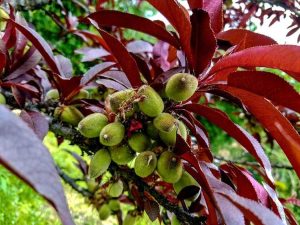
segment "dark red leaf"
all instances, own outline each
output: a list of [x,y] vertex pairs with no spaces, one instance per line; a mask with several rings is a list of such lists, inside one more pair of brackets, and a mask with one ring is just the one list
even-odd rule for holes
[[178,48],[179,46],[177,39],[163,27],[148,19],[138,16],[118,11],[110,10],[102,10],[91,14],[87,17],[97,22],[98,26],[112,26],[123,27],[136,30],[142,32],[146,33],[155,37],[161,40],[169,43],[174,46]]
[[41,113],[33,111],[24,111],[23,109],[20,115],[20,116],[23,120],[23,121],[27,123],[28,125],[34,132],[40,140],[44,140],[43,139],[47,133],[49,128],[49,125],[47,119]]
[[197,77],[206,67],[208,67],[214,54],[217,45],[215,37],[212,29],[210,26],[210,19],[208,13],[200,9],[194,9],[191,18],[192,29],[191,40],[191,46],[194,62],[194,69]]
[[5,45],[1,39],[0,40],[0,74],[4,68],[6,64],[6,54]]
[[136,62],[134,59],[126,49],[124,45],[114,37],[110,34],[103,30],[99,28],[98,29],[101,35],[108,45],[113,56],[116,58],[127,77],[133,87],[138,87],[142,85],[141,77],[140,76],[138,67]]
[[110,55],[110,53],[103,48],[99,48],[83,47],[85,48],[77,49],[75,52],[75,53],[84,55],[83,56],[81,59],[81,62],[88,62],[93,61],[97,59],[101,59],[102,57]]
[[221,0],[203,0],[203,8],[201,8],[209,14],[211,27],[215,34],[218,34],[223,28],[223,1]]
[[160,215],[160,213],[159,204],[155,201],[151,200],[147,198],[146,198],[144,202],[144,208],[147,214],[152,222],[156,220]]
[[270,162],[257,140],[242,128],[231,121],[226,114],[219,110],[208,107],[203,105],[197,104],[188,104],[183,106],[185,109],[204,117],[212,123],[216,125],[222,129],[239,142],[249,153],[253,155],[256,159],[262,166],[264,168],[268,178],[273,183],[273,179],[271,171],[272,170]]
[[300,149],[300,136],[294,128],[290,123],[270,102],[259,96],[247,91],[240,89],[223,85],[218,85],[217,89],[221,90],[239,99],[242,103],[247,109],[268,131],[279,144],[294,168],[299,178],[300,176],[300,155],[299,153]]
[[178,194],[177,197],[178,200],[183,200],[194,197],[194,196],[198,194],[201,189],[198,186],[192,185],[184,187]]
[[48,65],[53,71],[54,73],[61,74],[61,70],[60,69],[56,63],[54,56],[50,47],[48,44],[37,32],[30,28],[17,23],[14,21],[10,20],[14,25],[28,40],[32,42],[32,43],[41,54]]
[[131,55],[132,55],[136,62],[139,68],[139,69],[144,77],[148,82],[152,81],[153,77],[152,79],[151,73],[149,67],[147,63],[143,58],[138,56],[138,55],[132,53]]
[[279,69],[287,72],[291,76],[300,82],[300,46],[286,45],[271,45],[269,46],[262,46],[249,48],[235,53],[224,58],[217,62],[211,70],[210,73],[211,74],[218,72],[218,71],[233,67],[266,67]]
[[285,214],[290,225],[298,225],[298,224],[293,214],[289,209],[285,208],[284,207]]
[[256,94],[264,97],[270,100],[276,104],[287,107],[299,113],[300,113],[300,96],[296,90],[283,79],[276,75],[271,73],[259,71],[241,71],[230,74],[228,78],[228,85],[242,89]]
[[16,116],[3,106],[0,106],[0,115],[1,113],[0,122],[0,163],[18,176],[35,189],[39,193],[47,199],[56,209],[64,225],[74,225],[73,221],[67,206],[66,199],[64,195],[64,191],[62,186],[51,156],[47,149],[43,145],[30,128]]
[[[243,29],[230,29],[230,30],[222,32],[217,35],[217,39],[227,41],[231,43],[233,45],[239,45],[242,41],[243,43],[243,49],[250,48],[251,47],[267,45],[277,44],[277,42],[271,38],[267,36]],[[243,50],[242,49],[238,49],[241,50]]]
[[163,0],[165,1],[157,0],[147,0],[150,4],[154,6],[158,11],[162,13],[162,15],[166,17],[171,24],[177,31],[179,35],[181,45],[191,67],[194,65],[193,61],[191,48],[190,44],[192,27],[190,22],[189,15],[185,8],[176,0]]
[[175,147],[174,149],[174,153],[180,155],[185,154],[183,153],[187,152],[191,150],[191,148],[187,143],[182,137],[181,135],[177,134]]
[[202,8],[203,4],[203,0],[188,0],[188,2],[190,9],[193,9],[191,10],[195,9]]

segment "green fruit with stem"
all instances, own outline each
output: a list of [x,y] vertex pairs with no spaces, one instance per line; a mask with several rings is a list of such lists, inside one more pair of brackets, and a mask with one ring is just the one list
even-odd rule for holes
[[130,149],[128,145],[123,145],[121,146],[111,147],[110,150],[111,157],[114,162],[119,165],[125,165],[134,159],[135,155],[135,152],[134,152]]
[[0,93],[0,106],[2,104],[6,104],[6,99],[4,95]]
[[167,113],[162,113],[158,115],[153,121],[154,126],[160,131],[166,132],[170,132],[171,131],[175,128],[176,122],[176,120],[171,114]]
[[99,177],[101,175],[106,172],[111,162],[111,158],[109,153],[108,150],[104,149],[99,149],[101,150],[97,151],[91,160],[88,173],[89,173],[89,178],[91,179]]
[[148,122],[146,125],[146,133],[150,138],[154,139],[158,139],[159,135],[159,130],[154,126],[153,122]]
[[108,219],[108,218],[111,214],[111,210],[108,204],[103,204],[99,209],[99,217],[101,220],[105,220]]
[[51,100],[58,100],[59,98],[59,93],[57,89],[52,89],[50,90],[46,93],[45,98],[46,101]]
[[130,99],[134,97],[135,93],[135,91],[131,89],[126,89],[128,90],[124,90],[113,93],[114,94],[109,95],[109,102],[111,110],[115,113],[122,112],[124,112],[127,118],[133,115],[135,111],[135,108],[131,100],[130,102]]
[[72,101],[82,99],[88,99],[90,95],[88,91],[83,89],[81,89],[72,99]]
[[104,114],[100,113],[94,113],[89,115],[80,121],[78,125],[78,131],[84,136],[88,138],[92,138],[99,137],[101,131],[108,123],[108,119]]
[[106,146],[115,146],[121,143],[125,135],[125,128],[123,124],[119,122],[114,122],[107,125],[101,130],[100,135],[100,143]]
[[112,211],[116,211],[120,210],[120,204],[119,200],[115,199],[111,199],[108,204],[110,208]]
[[124,186],[123,187],[123,182],[120,180],[116,181],[118,182],[111,183],[108,187],[108,194],[112,197],[117,198],[122,194]]
[[149,148],[151,144],[151,140],[145,134],[141,133],[135,133],[128,139],[128,143],[131,148],[132,149],[136,152],[142,152]]
[[183,171],[183,165],[181,159],[173,153],[169,151],[164,151],[160,156],[157,163],[157,171],[161,177],[165,182],[171,183],[175,183],[179,181],[182,175]]
[[60,106],[56,108],[54,114],[55,117],[60,119],[61,121],[65,122],[74,126],[77,126],[80,121],[85,117],[83,115],[76,107],[72,106]]
[[128,212],[123,222],[123,225],[134,225],[136,222],[137,217],[132,215],[129,213]]
[[188,135],[187,129],[185,125],[182,121],[178,120],[176,120],[178,128],[177,133],[185,140],[187,139],[187,135]]
[[157,164],[157,158],[155,153],[151,151],[146,151],[141,153],[136,157],[134,167],[135,173],[139,176],[144,178],[150,175],[155,171]]
[[178,102],[188,100],[195,92],[198,86],[198,81],[196,77],[190,74],[184,73],[180,73],[173,75],[168,81],[165,90],[167,96],[171,99]]
[[150,117],[155,117],[162,113],[164,109],[164,105],[163,101],[158,93],[151,87],[147,85],[143,85],[138,91],[138,93],[141,98],[141,99],[138,103],[139,108],[141,112]]

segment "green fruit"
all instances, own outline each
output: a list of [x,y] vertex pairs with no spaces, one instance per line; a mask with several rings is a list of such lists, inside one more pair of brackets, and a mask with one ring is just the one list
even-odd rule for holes
[[123,124],[119,122],[114,122],[107,125],[101,130],[100,135],[100,143],[106,146],[114,146],[120,144],[123,139],[125,135],[125,128]]
[[[128,90],[119,91],[114,93],[110,95],[109,96],[109,101],[111,109],[114,113],[117,113],[119,111],[120,107],[122,107],[126,101],[130,100],[135,94],[135,91],[131,89],[126,89]],[[134,108],[132,108],[128,110],[130,111],[126,111],[126,113],[128,117],[132,115],[134,112]],[[131,104],[131,102],[128,102],[128,104]]]
[[156,168],[157,164],[157,158],[155,153],[151,151],[146,151],[141,153],[136,157],[134,167],[135,173],[139,176],[144,178],[152,174]]
[[178,182],[182,175],[183,169],[183,165],[181,159],[177,156],[171,152],[167,151],[164,151],[160,156],[158,160],[157,166],[157,170],[162,179],[166,182],[170,183],[174,183]]
[[123,222],[123,225],[134,225],[136,221],[137,217],[132,215],[129,213],[128,212]]
[[110,152],[112,160],[113,161],[119,165],[125,165],[131,161],[132,161],[135,155],[135,153],[130,149],[128,145],[121,145],[123,146],[119,146],[110,148]]
[[58,118],[62,121],[72,125],[75,126],[77,126],[80,121],[84,118],[83,114],[75,107],[73,106],[60,106],[55,109],[54,116]]
[[89,92],[87,90],[81,89],[78,94],[75,95],[72,99],[72,100],[87,99],[89,98]]
[[128,139],[128,143],[129,145],[134,151],[138,152],[142,152],[146,150],[146,149],[150,147],[151,143],[150,139],[144,134],[142,133],[135,133]]
[[196,90],[198,85],[198,81],[196,77],[190,74],[184,73],[180,73],[173,75],[168,81],[165,90],[167,96],[171,99],[175,101],[184,101],[188,99],[194,94]]
[[57,89],[52,89],[50,90],[46,93],[45,98],[46,102],[48,100],[58,100],[59,98],[59,93]]
[[176,120],[171,114],[167,113],[160,113],[153,121],[154,125],[159,131],[168,132],[172,131],[175,128]]
[[188,135],[187,129],[185,125],[182,121],[178,120],[177,121],[176,119],[178,128],[177,133],[185,140],[187,139],[187,135]]
[[104,126],[105,126],[108,124],[108,120],[106,116],[104,114],[98,113],[94,113],[89,115],[79,122],[78,127],[79,132],[84,136],[88,138],[93,138],[98,137],[100,133]]
[[124,186],[123,188],[123,182],[121,180],[117,180],[119,181],[110,184],[108,188],[108,194],[112,197],[116,198],[120,196],[122,194]]
[[171,225],[181,225],[181,224],[175,215],[174,214],[171,220]]
[[164,109],[164,105],[163,101],[157,92],[151,87],[147,85],[143,85],[138,91],[138,94],[142,97],[141,101],[138,102],[139,109],[146,115],[150,117],[155,117],[162,113]]
[[99,210],[99,217],[101,220],[105,220],[108,219],[108,218],[111,214],[111,210],[109,206],[107,205],[109,204],[105,204],[101,206]]
[[98,151],[97,151],[91,160],[89,168],[89,176],[91,179],[96,178],[106,172],[111,162],[111,158],[109,153],[106,149],[102,149]]
[[175,126],[171,131],[167,132],[163,131],[159,131],[159,135],[161,140],[168,146],[174,146],[176,143],[177,129]]
[[98,181],[97,183],[95,179],[91,179],[89,178],[86,180],[88,189],[91,193],[95,192],[95,190],[96,190],[98,186]]
[[148,122],[146,126],[146,132],[149,137],[153,139],[157,139],[159,137],[159,133],[158,129],[154,126],[153,122]]
[[4,95],[0,93],[0,104],[6,104],[6,99]]
[[176,193],[179,194],[182,189],[188,186],[195,185],[193,186],[198,186],[198,184],[196,180],[188,173],[187,172],[183,172],[182,176],[181,177],[178,182],[174,183],[173,186]]
[[119,200],[115,199],[111,199],[108,204],[110,208],[112,211],[116,211],[120,210],[120,204]]

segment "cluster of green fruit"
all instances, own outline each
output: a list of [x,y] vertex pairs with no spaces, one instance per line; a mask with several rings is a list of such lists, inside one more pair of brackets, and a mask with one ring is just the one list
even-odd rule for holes
[[[188,131],[184,123],[177,119],[171,114],[164,111],[164,102],[160,95],[151,87],[147,85],[144,85],[137,90],[129,89],[113,93],[106,98],[107,112],[112,112],[117,115],[115,121],[109,122],[107,116],[101,113],[93,113],[82,119],[78,124],[78,129],[81,134],[88,138],[99,138],[100,143],[105,147],[95,153],[91,161],[89,173],[91,178],[96,178],[101,175],[106,171],[112,161],[119,165],[126,165],[134,159],[134,170],[137,175],[144,178],[149,176],[156,171],[165,182],[171,183],[175,183],[179,181],[183,172],[183,165],[180,158],[171,151],[176,142],[176,138],[177,134],[181,135],[184,140],[188,135]],[[198,84],[197,79],[193,76],[188,74],[180,73],[171,77],[167,83],[165,89],[165,95],[170,99],[174,101],[184,101],[191,97],[194,93]],[[126,121],[130,119],[134,115],[142,121],[144,128],[128,136],[126,134]],[[78,118],[77,109],[69,107],[68,110]]]

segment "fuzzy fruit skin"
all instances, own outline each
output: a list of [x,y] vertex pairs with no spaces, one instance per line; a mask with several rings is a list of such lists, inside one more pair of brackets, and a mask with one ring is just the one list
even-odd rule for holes
[[188,135],[187,129],[183,122],[179,120],[177,120],[177,124],[178,128],[177,133],[185,140],[187,139],[187,135]]
[[135,133],[128,139],[128,143],[131,148],[132,149],[136,152],[142,152],[146,150],[150,147],[151,143],[150,139],[145,134],[141,133]]
[[139,109],[146,115],[150,117],[155,117],[162,113],[164,109],[164,104],[162,99],[158,93],[151,87],[147,85],[143,85],[138,91],[139,96],[143,97],[143,99],[142,100],[138,102]]
[[182,175],[183,171],[183,165],[181,159],[171,152],[167,151],[164,151],[160,156],[158,160],[157,166],[157,170],[159,174],[165,182],[171,183],[175,183],[178,182]]
[[114,162],[119,165],[125,165],[134,159],[135,155],[135,153],[130,149],[128,145],[123,145],[121,146],[111,147],[110,150],[111,157]]
[[135,173],[139,176],[144,178],[152,174],[156,168],[157,164],[157,158],[155,153],[151,151],[146,151],[141,153],[136,157],[134,167]]
[[154,126],[160,131],[167,132],[169,132],[175,128],[176,120],[171,114],[167,113],[162,113],[158,115],[153,121]]
[[111,214],[111,210],[109,206],[107,205],[109,204],[106,204],[102,205],[99,209],[99,217],[101,220],[105,220],[108,219],[108,218]]
[[100,135],[100,143],[106,146],[114,146],[120,144],[123,139],[125,135],[125,128],[123,124],[119,122],[114,122],[107,125],[101,130]]
[[177,129],[175,126],[171,131],[167,132],[163,131],[159,131],[159,135],[161,140],[168,146],[174,146],[176,143]]
[[183,172],[182,176],[181,177],[178,182],[174,183],[173,186],[174,189],[177,194],[179,194],[180,191],[184,188],[188,186],[195,185],[193,186],[198,186],[198,184],[196,180],[188,173],[187,172]]
[[2,104],[6,104],[6,99],[4,95],[0,93],[0,106]]
[[187,100],[188,99],[194,94],[196,90],[198,85],[198,81],[196,77],[190,74],[184,73],[180,73],[173,75],[168,81],[165,90],[166,91],[166,95],[171,99],[178,102]]
[[[135,95],[135,91],[131,89],[126,89],[128,90],[119,91],[109,95],[109,103],[111,110],[115,113],[117,113],[124,102],[129,100],[130,99]],[[135,110],[135,109],[132,104],[132,108],[125,112],[125,115],[127,118],[133,115]]]
[[120,180],[116,181],[118,182],[112,183],[110,184],[108,188],[108,194],[112,197],[117,198],[122,194],[124,186],[123,188],[123,182]]
[[46,93],[45,98],[46,102],[48,100],[58,100],[59,98],[59,93],[57,89],[52,89],[50,90]]
[[154,126],[153,122],[148,122],[146,126],[146,133],[149,137],[153,139],[157,139],[159,136],[159,130]]
[[123,225],[134,225],[136,222],[137,217],[132,215],[129,213],[128,212],[123,222]]
[[54,116],[58,118],[62,121],[72,125],[75,126],[77,126],[80,121],[85,117],[83,115],[76,107],[72,106],[60,106],[55,109]]
[[94,138],[99,136],[101,131],[105,125],[106,126],[108,123],[108,119],[104,114],[100,113],[94,113],[89,115],[80,121],[78,125],[78,131],[85,137],[90,138]]
[[110,208],[112,211],[116,211],[120,210],[120,204],[119,200],[115,199],[111,199],[108,204]]
[[111,162],[111,158],[109,153],[108,150],[104,149],[99,149],[101,150],[97,151],[91,160],[88,173],[89,173],[90,180],[91,179],[99,177],[101,175],[106,172]]
[[82,89],[78,92],[79,93],[75,95],[72,99],[72,101],[82,99],[88,99],[90,96],[89,92],[86,90]]

